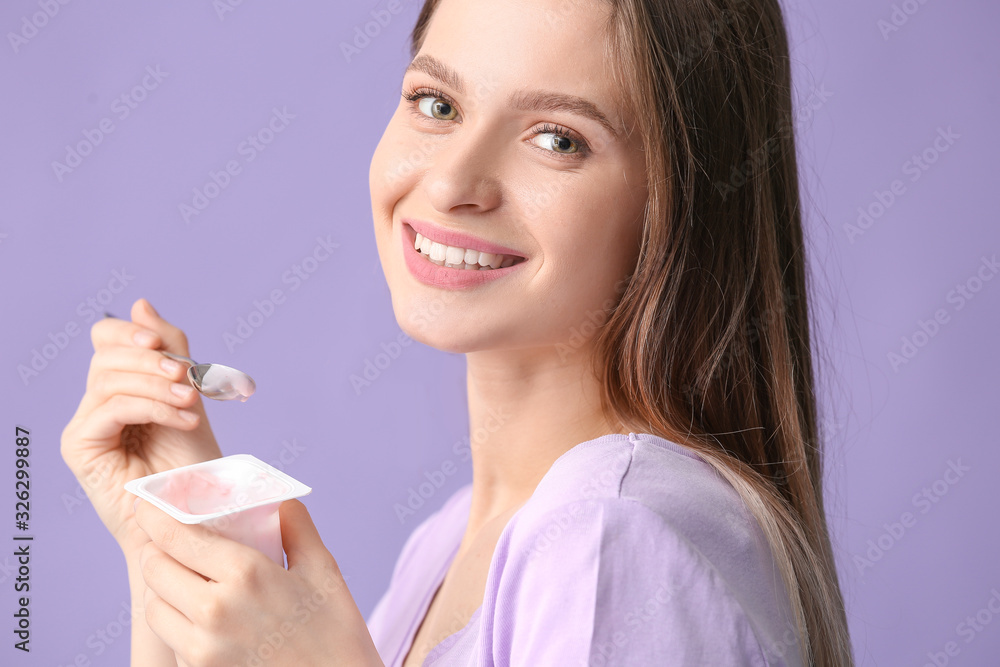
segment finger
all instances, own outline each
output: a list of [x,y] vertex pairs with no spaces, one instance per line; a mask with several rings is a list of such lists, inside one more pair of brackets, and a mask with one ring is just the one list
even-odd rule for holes
[[91,410],[87,422],[88,439],[100,440],[116,436],[127,424],[138,424],[155,423],[168,427],[189,431],[197,427],[200,415],[153,399],[117,394]]
[[136,508],[135,515],[136,522],[158,547],[188,569],[206,576],[216,582],[222,582],[241,577],[264,559],[271,565],[275,565],[268,558],[258,551],[220,535],[199,524],[183,524],[149,502],[141,501]]
[[190,658],[185,654],[195,635],[203,632],[194,623],[153,591],[147,587],[144,596],[145,619],[150,629],[174,651],[185,658]]
[[91,338],[94,349],[98,350],[106,345],[117,345],[138,346],[151,349],[155,349],[161,346],[164,342],[157,331],[145,326],[117,318],[104,318],[95,322],[91,328]]
[[163,319],[146,299],[142,298],[136,301],[131,308],[131,315],[134,325],[147,328],[157,334],[163,342],[162,349],[181,355],[190,357],[188,341],[186,335],[182,330]]
[[122,371],[159,376],[175,382],[181,382],[186,380],[186,372],[188,365],[169,358],[158,351],[146,350],[140,348],[114,345],[100,349],[92,356],[87,385],[89,389],[95,380],[105,371]]
[[153,542],[149,542],[144,545],[140,555],[140,569],[146,585],[158,596],[193,622],[198,621],[198,610],[204,609],[205,600],[209,594],[209,579],[189,569],[164,552]]
[[174,382],[166,378],[142,373],[119,371],[105,371],[97,374],[90,388],[95,404],[102,404],[112,396],[119,394],[156,400],[182,408],[192,407],[198,400],[196,390],[187,382]]

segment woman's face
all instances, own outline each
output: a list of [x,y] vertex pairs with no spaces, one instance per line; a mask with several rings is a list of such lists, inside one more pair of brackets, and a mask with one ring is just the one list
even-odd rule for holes
[[[414,99],[402,98],[374,153],[370,169],[370,185],[377,247],[399,325],[411,338],[450,352],[535,347],[567,350],[582,346],[579,335],[604,321],[606,309],[617,300],[635,263],[647,193],[640,140],[623,108],[623,94],[613,86],[605,55],[605,5],[594,0],[442,0],[430,23],[422,48],[405,74],[402,89]],[[428,254],[415,250],[417,240]]]

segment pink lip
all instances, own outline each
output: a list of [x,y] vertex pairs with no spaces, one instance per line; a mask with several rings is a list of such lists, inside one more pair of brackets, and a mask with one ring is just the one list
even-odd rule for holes
[[[476,287],[506,276],[520,268],[527,260],[521,261],[509,267],[487,270],[456,269],[437,265],[431,262],[414,248],[416,232],[410,224],[400,224],[404,259],[409,270],[418,281],[429,286],[452,289]],[[471,248],[483,252],[495,252],[488,249]],[[500,247],[484,244],[493,249]],[[456,241],[456,247],[472,247],[470,246],[459,246]],[[493,254],[504,254],[502,251]]]
[[524,258],[523,254],[515,250],[485,241],[481,239],[459,232],[444,229],[425,221],[403,218],[400,222],[411,227],[417,232],[435,242],[454,247],[459,247],[487,253],[509,255]]

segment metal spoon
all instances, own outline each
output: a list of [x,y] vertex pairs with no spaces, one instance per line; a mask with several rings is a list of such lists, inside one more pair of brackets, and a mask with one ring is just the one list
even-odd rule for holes
[[[187,377],[191,385],[204,396],[216,400],[229,400],[238,399],[243,403],[255,392],[256,384],[250,376],[236,369],[219,364],[201,364],[187,357],[162,350],[158,350],[164,355],[175,360],[188,363]],[[109,313],[105,312],[105,317],[115,317]]]
[[172,359],[190,364],[186,374],[191,385],[206,397],[217,400],[229,400],[238,399],[243,403],[255,392],[256,386],[254,380],[248,375],[236,369],[219,364],[200,364],[189,358],[184,356],[160,350],[162,354]]

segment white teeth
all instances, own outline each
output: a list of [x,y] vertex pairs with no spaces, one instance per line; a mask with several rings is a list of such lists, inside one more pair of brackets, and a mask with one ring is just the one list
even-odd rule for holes
[[515,263],[517,257],[505,255],[481,252],[474,250],[445,245],[431,240],[420,233],[416,233],[414,244],[414,249],[426,256],[428,260],[437,265],[452,268],[468,270],[489,270],[508,267]]

